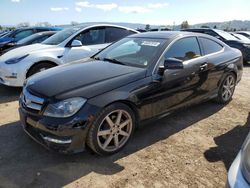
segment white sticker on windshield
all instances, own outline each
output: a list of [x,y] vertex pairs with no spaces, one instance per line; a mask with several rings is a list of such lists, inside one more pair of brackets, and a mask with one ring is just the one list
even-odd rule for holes
[[160,45],[160,42],[148,41],[143,41],[141,45],[147,46],[151,46],[156,47]]

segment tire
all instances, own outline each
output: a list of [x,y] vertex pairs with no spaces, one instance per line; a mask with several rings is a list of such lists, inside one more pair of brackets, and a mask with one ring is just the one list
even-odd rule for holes
[[[135,125],[135,116],[133,111],[126,105],[122,103],[114,103],[107,107],[102,110],[90,128],[87,137],[87,145],[96,153],[100,155],[110,155],[116,153],[122,149],[128,142],[132,135],[134,131]],[[121,117],[119,122],[118,117]]]
[[232,96],[233,96],[236,84],[236,75],[235,77],[234,73],[228,73],[224,78],[220,85],[218,93],[216,98],[215,99],[216,102],[220,104],[226,104],[232,100]]
[[35,65],[28,71],[27,78],[39,72],[46,70],[55,66],[56,65],[54,65],[50,63],[40,63],[36,65]]

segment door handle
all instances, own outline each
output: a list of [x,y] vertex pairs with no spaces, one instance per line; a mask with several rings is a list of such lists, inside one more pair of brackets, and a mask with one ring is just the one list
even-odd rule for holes
[[206,63],[202,63],[204,64],[200,65],[200,71],[203,71],[207,69],[208,64]]

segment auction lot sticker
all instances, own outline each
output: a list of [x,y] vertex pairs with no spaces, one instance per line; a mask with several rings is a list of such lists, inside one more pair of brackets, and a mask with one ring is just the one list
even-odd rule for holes
[[160,42],[148,41],[143,41],[141,45],[148,46],[156,47],[160,45]]

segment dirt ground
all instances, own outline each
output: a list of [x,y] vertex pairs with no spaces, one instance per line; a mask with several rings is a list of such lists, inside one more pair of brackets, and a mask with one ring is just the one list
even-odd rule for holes
[[17,109],[18,105],[17,101],[21,90],[19,89],[0,86],[0,187],[92,187],[179,187],[224,187],[227,175],[227,171],[238,152],[244,140],[250,129],[250,67],[246,67],[244,71],[243,79],[237,87],[233,101],[226,106],[222,106],[209,102],[194,106],[185,110],[179,111],[163,119],[149,123],[140,127],[135,133],[128,145],[119,153],[115,155],[107,157],[100,157],[88,151],[74,155],[63,155],[48,151],[33,141],[24,133],[19,122]]

